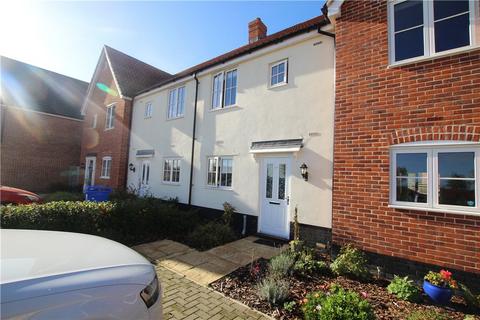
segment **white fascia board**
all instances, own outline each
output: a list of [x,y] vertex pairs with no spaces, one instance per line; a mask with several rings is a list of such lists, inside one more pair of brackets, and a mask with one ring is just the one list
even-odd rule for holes
[[132,100],[132,98],[123,95],[121,91],[120,87],[118,84],[117,78],[111,64],[110,59],[108,55],[108,53],[105,47],[104,46],[105,55],[114,80],[118,92],[120,97],[123,99]]
[[330,0],[327,2],[328,12],[328,17],[332,24],[335,25],[336,19],[337,18],[341,16],[341,7],[345,0]]
[[89,100],[89,98],[94,87],[95,87],[94,82],[98,75],[102,60],[104,57],[105,53],[105,49],[103,48],[100,56],[97,62],[97,64],[95,68],[94,73],[89,84],[87,89],[87,93],[84,99],[81,110],[81,115],[85,116],[86,109],[87,103]]
[[[319,34],[316,28],[306,33],[287,39],[275,44],[270,45],[262,49],[257,50],[251,53],[246,53],[239,57],[208,68],[197,73],[197,78],[198,78],[206,74],[213,73],[247,61],[270,53],[296,44],[316,37],[322,37],[323,35]],[[177,85],[180,83],[185,82],[194,78],[192,74],[179,79],[174,82],[165,84],[165,85],[151,90],[142,94],[135,96],[135,99],[142,98],[149,95]]]

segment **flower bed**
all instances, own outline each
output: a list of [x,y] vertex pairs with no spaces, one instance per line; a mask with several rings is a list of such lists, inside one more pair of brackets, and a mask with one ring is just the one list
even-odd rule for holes
[[[259,298],[258,293],[258,282],[268,276],[271,272],[268,260],[261,259],[241,268],[211,284],[214,289],[255,309],[279,319],[292,319],[305,318],[302,309],[307,302],[307,298],[312,296],[314,292],[330,294],[332,287],[339,286],[346,290],[357,293],[359,297],[366,300],[370,304],[377,319],[408,319],[409,314],[416,313],[417,318],[412,317],[411,319],[455,319],[464,320],[467,314],[477,314],[471,319],[480,319],[480,312],[468,308],[463,297],[455,295],[448,306],[441,306],[433,304],[424,293],[419,297],[417,302],[411,302],[400,299],[388,292],[387,287],[390,282],[384,279],[356,280],[341,276],[316,272],[310,275],[301,275],[296,272],[284,275],[281,280],[289,280],[289,295],[283,303],[272,305],[268,302]],[[328,256],[321,257],[329,262]]]

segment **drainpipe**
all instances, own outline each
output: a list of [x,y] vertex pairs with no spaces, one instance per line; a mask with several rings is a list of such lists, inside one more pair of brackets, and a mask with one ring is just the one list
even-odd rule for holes
[[198,90],[199,82],[197,77],[197,73],[194,74],[195,84],[195,96],[194,105],[193,126],[192,140],[191,155],[190,176],[189,188],[188,205],[191,205],[192,195],[193,180],[194,160],[195,143],[196,137],[196,126],[197,108],[198,94]]

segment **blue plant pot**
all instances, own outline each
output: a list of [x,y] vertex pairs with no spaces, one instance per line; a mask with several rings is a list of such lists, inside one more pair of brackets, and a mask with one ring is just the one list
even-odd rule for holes
[[452,290],[449,288],[441,287],[434,285],[429,282],[425,280],[424,279],[423,285],[423,289],[428,296],[435,302],[443,305],[448,304],[452,296]]

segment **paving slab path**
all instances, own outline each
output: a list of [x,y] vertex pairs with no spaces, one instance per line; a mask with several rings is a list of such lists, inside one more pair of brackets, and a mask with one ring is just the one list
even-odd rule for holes
[[268,259],[275,255],[279,254],[284,247],[279,248],[257,243],[254,242],[259,238],[251,236],[245,238],[211,249],[206,251],[200,252],[185,245],[171,240],[162,240],[144,244],[132,248],[144,255],[154,263],[167,268],[184,276],[190,280],[205,286],[217,280],[239,268],[261,257]]

